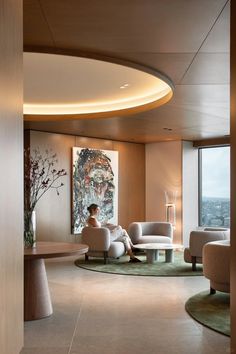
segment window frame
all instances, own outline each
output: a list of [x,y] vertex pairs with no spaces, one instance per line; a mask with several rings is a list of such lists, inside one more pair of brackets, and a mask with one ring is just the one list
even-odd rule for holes
[[202,227],[202,149],[204,148],[199,148],[198,151],[198,226],[201,227]]
[[230,148],[230,144],[219,144],[221,145],[216,145],[202,146],[198,148],[198,226],[201,227],[210,227],[210,225],[202,225],[202,202],[202,150],[208,149],[228,147]]

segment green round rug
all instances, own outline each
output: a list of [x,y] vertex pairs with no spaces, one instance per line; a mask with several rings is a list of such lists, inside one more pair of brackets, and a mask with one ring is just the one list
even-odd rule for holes
[[209,295],[209,290],[197,294],[188,299],[185,305],[185,309],[190,315],[192,317],[203,325],[227,336],[230,336],[230,295],[227,293],[217,292],[213,295]]
[[128,263],[129,258],[128,256],[124,256],[119,259],[109,259],[108,264],[104,264],[102,258],[89,258],[89,261],[86,261],[82,258],[75,261],[75,265],[88,270],[93,271],[108,273],[125,275],[146,276],[197,276],[202,275],[202,265],[197,265],[197,271],[192,271],[192,267],[190,263],[185,263],[183,257],[183,252],[175,252],[175,256],[174,263],[165,263],[165,258],[164,253],[160,253],[159,261],[149,265],[146,261],[146,256],[142,254],[135,255],[143,262],[141,263]]

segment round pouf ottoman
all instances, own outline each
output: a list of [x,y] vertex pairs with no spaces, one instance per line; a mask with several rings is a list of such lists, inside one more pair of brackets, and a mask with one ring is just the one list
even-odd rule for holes
[[206,278],[210,280],[210,293],[213,294],[217,291],[216,290],[229,293],[230,291],[230,241],[226,240],[218,241],[210,242],[205,245],[203,249],[203,273]]

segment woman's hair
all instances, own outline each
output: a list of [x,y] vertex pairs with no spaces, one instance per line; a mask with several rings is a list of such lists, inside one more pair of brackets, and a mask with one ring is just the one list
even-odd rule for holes
[[88,208],[87,206],[87,210],[89,211],[90,214],[93,210],[96,210],[99,206],[98,205],[93,203],[94,204],[91,204]]

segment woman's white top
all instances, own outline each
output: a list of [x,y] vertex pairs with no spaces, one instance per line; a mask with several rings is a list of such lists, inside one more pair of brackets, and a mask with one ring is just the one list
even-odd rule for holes
[[107,227],[110,231],[111,242],[112,241],[114,241],[121,237],[126,236],[128,236],[127,232],[119,225],[108,224],[102,225],[101,222],[98,221],[95,216],[90,216],[87,220],[87,225],[90,227],[94,227],[90,222],[91,218],[96,219],[97,225],[97,227],[102,227],[100,226]]

